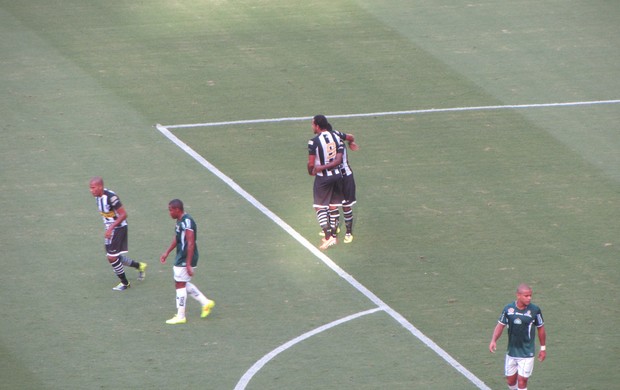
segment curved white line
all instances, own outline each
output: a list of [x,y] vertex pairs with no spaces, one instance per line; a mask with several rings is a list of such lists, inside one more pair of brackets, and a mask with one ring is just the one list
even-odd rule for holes
[[262,369],[262,367],[281,353],[295,345],[317,334],[344,323],[366,315],[374,313],[381,310],[380,308],[375,308],[366,311],[357,313],[334,321],[325,325],[319,327],[301,335],[287,342],[276,348],[264,356],[248,369],[238,382],[234,389],[237,390],[244,390],[255,374]]

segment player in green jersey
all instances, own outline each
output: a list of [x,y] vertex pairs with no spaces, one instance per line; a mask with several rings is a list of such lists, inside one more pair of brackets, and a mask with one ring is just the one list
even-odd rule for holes
[[164,264],[169,254],[176,248],[176,256],[173,269],[176,291],[176,298],[177,314],[172,318],[166,321],[167,324],[184,324],[187,322],[186,317],[186,299],[188,294],[198,301],[202,307],[201,318],[207,317],[214,306],[215,302],[207,298],[195,285],[190,282],[199,258],[198,249],[196,244],[197,228],[196,223],[190,215],[184,212],[184,206],[182,201],[178,199],[170,201],[168,207],[170,216],[177,221],[176,226],[176,233],[174,238],[168,248],[160,257],[160,262]]
[[538,329],[538,338],[541,346],[538,355],[538,361],[544,361],[546,357],[546,334],[542,313],[539,307],[531,303],[532,295],[532,288],[525,284],[520,284],[517,289],[516,301],[505,306],[495,327],[489,347],[490,351],[494,353],[497,348],[496,342],[502,334],[505,327],[508,327],[508,345],[505,363],[505,374],[509,390],[527,390],[527,382],[533,371],[535,351],[535,339],[536,329]]

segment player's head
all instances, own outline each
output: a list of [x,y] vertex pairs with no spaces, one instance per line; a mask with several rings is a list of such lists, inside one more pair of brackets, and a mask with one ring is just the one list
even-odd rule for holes
[[327,130],[329,125],[329,123],[324,115],[318,114],[320,115],[315,115],[313,118],[313,125],[317,127],[322,130]]
[[517,288],[516,295],[517,301],[517,305],[520,306],[526,306],[530,304],[532,297],[532,289],[529,285],[522,283]]
[[184,211],[184,207],[183,202],[179,199],[174,199],[169,202],[168,207],[168,208],[171,218],[176,219],[180,218],[183,215]]
[[98,176],[97,176],[90,178],[89,187],[90,191],[93,196],[96,197],[103,195],[103,191],[104,185],[102,177]]
[[517,286],[517,294],[527,292],[527,291],[531,292],[532,290],[532,288],[528,285],[524,283],[522,283]]

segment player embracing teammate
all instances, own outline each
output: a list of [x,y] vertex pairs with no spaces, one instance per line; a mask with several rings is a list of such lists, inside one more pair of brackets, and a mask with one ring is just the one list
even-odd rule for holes
[[337,244],[337,235],[339,231],[339,212],[338,207],[342,207],[345,221],[346,231],[344,242],[349,244],[353,239],[352,231],[353,223],[353,214],[352,207],[356,202],[354,177],[346,156],[345,140],[349,143],[350,150],[357,150],[358,148],[353,135],[333,130],[332,126],[324,115],[315,115],[312,120],[312,127],[315,136],[308,141],[308,159],[307,168],[310,175],[315,176],[313,191],[313,205],[315,209],[317,220],[320,226],[324,237],[319,247],[322,251]]
[[[355,138],[353,134],[333,130],[331,124],[328,124],[329,131],[336,135],[343,143],[343,154],[342,163],[340,167],[342,178],[342,193],[343,197],[341,205],[345,223],[346,231],[344,239],[344,243],[351,243],[353,240],[352,230],[353,226],[353,212],[352,207],[356,202],[356,186],[353,172],[349,164],[346,143],[348,143],[349,147],[353,152],[360,148],[355,142]],[[331,220],[334,231],[338,232],[339,228],[340,213],[338,209],[331,209]]]

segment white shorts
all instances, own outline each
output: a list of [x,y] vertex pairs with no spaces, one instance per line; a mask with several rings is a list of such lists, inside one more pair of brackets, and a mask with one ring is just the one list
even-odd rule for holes
[[535,357],[527,358],[517,358],[506,355],[505,366],[505,377],[513,376],[516,372],[520,376],[525,378],[529,378],[533,371]]
[[[188,274],[187,269],[185,266],[173,266],[174,281],[179,282],[187,282],[191,281],[191,276]],[[191,269],[195,270],[195,267]]]

